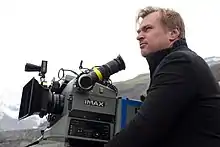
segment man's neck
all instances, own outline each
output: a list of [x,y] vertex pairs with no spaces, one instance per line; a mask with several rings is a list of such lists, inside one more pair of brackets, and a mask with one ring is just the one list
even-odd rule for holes
[[172,48],[174,44],[174,43],[182,39],[179,38],[177,38],[171,41],[170,42],[168,47],[166,48]]

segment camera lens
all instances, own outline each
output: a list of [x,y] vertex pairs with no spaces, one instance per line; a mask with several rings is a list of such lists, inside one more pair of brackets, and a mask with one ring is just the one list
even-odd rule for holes
[[61,114],[63,112],[64,104],[64,96],[59,94],[52,94],[52,96],[48,103],[48,108],[47,112],[49,113],[56,114]]
[[112,75],[120,71],[126,69],[125,64],[121,56],[119,54],[118,57],[101,66],[97,68],[94,68],[90,73],[81,75],[78,80],[78,86],[82,89],[86,90],[90,90],[95,83],[102,80],[107,79]]

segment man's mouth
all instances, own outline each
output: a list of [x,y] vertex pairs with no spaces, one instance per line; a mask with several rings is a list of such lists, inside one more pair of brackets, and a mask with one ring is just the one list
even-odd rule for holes
[[148,44],[146,43],[141,43],[140,46],[141,50],[142,49]]

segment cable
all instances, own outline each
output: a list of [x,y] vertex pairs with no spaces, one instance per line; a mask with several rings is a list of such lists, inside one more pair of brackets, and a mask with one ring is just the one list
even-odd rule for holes
[[44,138],[44,134],[43,136],[44,132],[44,130],[41,130],[41,136],[35,141],[31,143],[24,147],[29,147],[40,143],[40,140],[41,142]]
[[[71,72],[78,76],[78,72],[77,74],[76,72],[72,70],[66,69],[61,68],[58,72],[58,77],[60,82],[61,79],[62,81],[65,76],[65,73],[63,72],[67,71]],[[60,73],[62,70],[62,77],[60,77]]]

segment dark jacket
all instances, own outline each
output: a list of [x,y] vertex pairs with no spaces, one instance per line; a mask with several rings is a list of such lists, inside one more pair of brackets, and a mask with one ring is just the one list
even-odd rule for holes
[[147,56],[147,60],[149,64],[151,80],[149,88],[147,91],[147,96],[140,110],[131,122],[107,144],[104,147],[220,147],[220,104],[219,87],[209,67],[205,61],[195,53],[187,47],[187,44],[184,38],[175,42],[172,48],[170,48],[156,52]]

